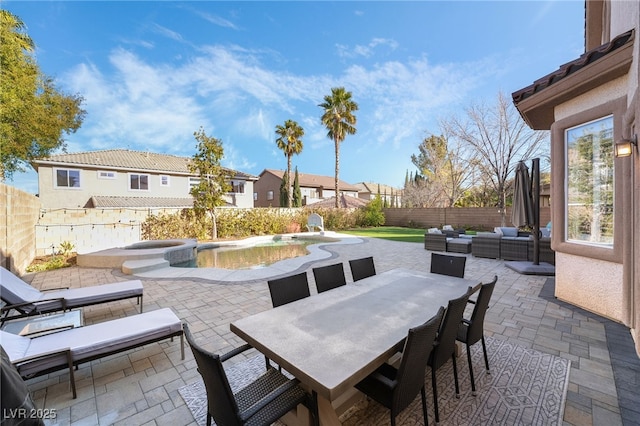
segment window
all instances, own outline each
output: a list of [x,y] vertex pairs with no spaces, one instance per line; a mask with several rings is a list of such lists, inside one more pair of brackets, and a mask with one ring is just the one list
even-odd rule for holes
[[160,175],[160,186],[169,186],[170,181],[170,177],[167,175]]
[[259,193],[255,192],[253,194],[253,199],[254,201],[258,201],[258,194]]
[[130,174],[129,181],[129,190],[136,190],[145,191],[149,190],[149,175],[145,174]]
[[230,192],[234,193],[243,194],[244,192],[244,181],[231,181],[232,191]]
[[565,136],[566,143],[567,185],[566,192],[567,196],[566,213],[567,220],[566,237],[567,241],[583,243],[613,248],[614,226],[614,162],[613,117],[609,116],[568,129]]
[[267,200],[273,200],[274,195],[274,191],[270,190],[271,191],[267,191]]
[[189,180],[189,190],[190,192],[193,188],[198,186],[200,182],[200,178],[198,177],[189,177],[188,182]]
[[80,188],[80,170],[72,169],[54,169],[55,177],[55,187],[62,188]]
[[112,171],[98,171],[98,178],[101,179],[116,179],[116,173]]

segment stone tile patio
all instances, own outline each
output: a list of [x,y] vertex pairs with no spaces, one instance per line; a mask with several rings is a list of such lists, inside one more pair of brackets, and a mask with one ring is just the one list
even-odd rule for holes
[[[631,337],[624,327],[554,299],[552,295],[553,280],[546,277],[521,275],[504,266],[504,261],[477,258],[467,255],[466,277],[489,282],[495,273],[499,277],[485,325],[488,335],[511,340],[523,346],[567,358],[572,362],[569,388],[564,415],[564,425],[640,425],[640,361],[630,349]],[[55,409],[57,417],[47,424],[74,425],[196,425],[178,391],[180,387],[197,379],[198,375],[192,355],[187,348],[185,361],[180,360],[180,343],[176,340],[153,344],[80,366],[76,374],[78,398],[72,399],[68,384],[68,375],[64,371],[29,380],[28,384],[40,408]],[[210,281],[204,278],[158,278],[142,278],[145,289],[144,311],[169,307],[184,320],[207,349],[221,353],[244,343],[229,330],[229,322],[271,308],[266,280],[229,283]],[[430,254],[421,244],[365,239],[361,244],[330,245],[331,258],[300,266],[299,271],[307,270],[313,293],[315,288],[311,267],[344,261],[348,282],[351,278],[347,260],[373,255],[378,273],[398,266],[429,271]],[[25,280],[42,289],[64,286],[78,287],[131,279],[118,270],[74,267],[25,276]],[[138,313],[136,302],[129,300],[85,308],[85,325]],[[608,337],[616,342],[611,352]]]

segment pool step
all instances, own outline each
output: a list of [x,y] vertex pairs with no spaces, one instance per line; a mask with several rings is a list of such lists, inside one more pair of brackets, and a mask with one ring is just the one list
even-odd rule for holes
[[162,258],[153,258],[151,259],[129,260],[124,262],[121,268],[123,273],[128,274],[135,274],[149,271],[170,266],[170,262]]

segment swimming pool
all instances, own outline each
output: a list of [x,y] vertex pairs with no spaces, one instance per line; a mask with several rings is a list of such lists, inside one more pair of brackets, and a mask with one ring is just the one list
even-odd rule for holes
[[327,241],[307,238],[288,238],[258,243],[248,246],[241,246],[235,245],[212,247],[203,246],[198,248],[197,256],[194,260],[184,263],[171,265],[177,267],[218,268],[238,270],[264,268],[283,260],[309,255],[308,246]]

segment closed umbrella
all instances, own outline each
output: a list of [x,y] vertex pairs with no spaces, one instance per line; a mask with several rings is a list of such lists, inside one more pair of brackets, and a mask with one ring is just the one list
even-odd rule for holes
[[512,215],[511,221],[514,226],[518,227],[535,225],[534,224],[535,219],[533,209],[533,203],[531,189],[531,181],[529,175],[528,168],[521,160],[516,167],[513,198]]

